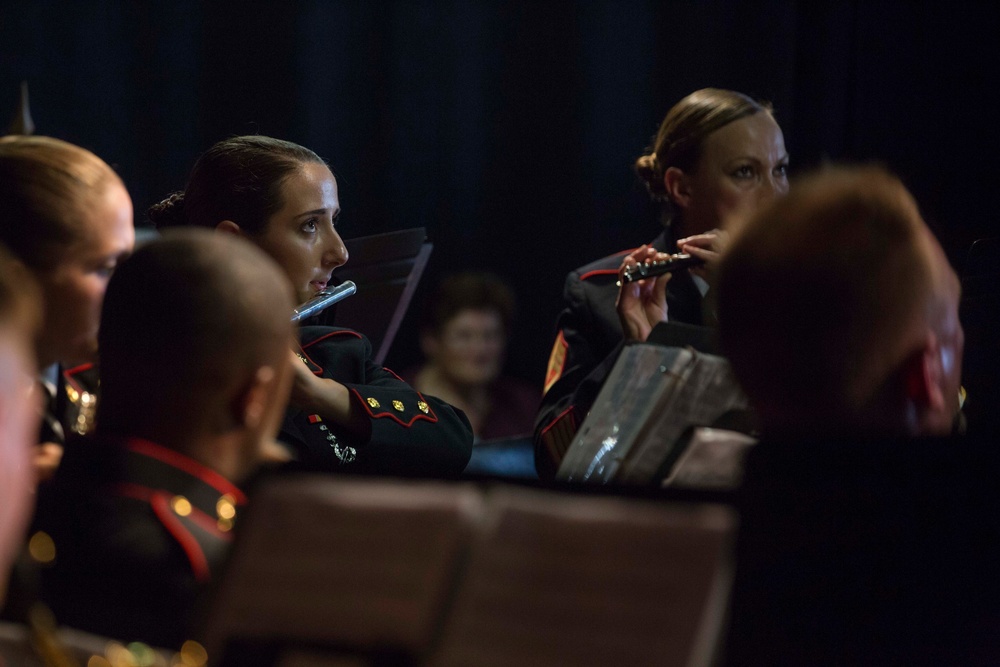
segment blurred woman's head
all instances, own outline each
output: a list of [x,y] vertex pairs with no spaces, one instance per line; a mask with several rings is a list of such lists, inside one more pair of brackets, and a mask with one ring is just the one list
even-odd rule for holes
[[511,326],[515,307],[514,298],[509,288],[496,276],[480,273],[467,273],[450,276],[441,282],[425,312],[421,338],[422,349],[429,362],[437,367],[448,381],[460,386],[482,386],[492,383],[501,373],[508,334]]
[[38,394],[28,391],[37,373],[32,345],[40,320],[40,298],[35,281],[25,266],[0,246],[0,603],[2,603],[10,565],[19,550],[32,506],[31,497],[34,481],[34,471],[30,459],[31,446],[36,443],[40,413],[36,401]]
[[220,141],[200,157],[193,167],[185,191],[174,194],[151,208],[148,214],[158,229],[191,225],[245,235],[278,262],[293,283],[299,301],[305,301],[327,285],[334,269],[348,261],[347,251],[335,227],[340,208],[336,179],[324,161],[308,149],[293,143],[262,136],[243,136]]
[[97,350],[97,333],[105,287],[117,263],[131,252],[134,242],[132,203],[123,183],[110,167],[94,154],[79,147],[51,137],[0,137],[0,239],[31,272],[41,288],[44,305],[43,324],[36,339],[35,352],[40,366],[58,362],[74,364],[94,360]]
[[637,160],[635,168],[654,199],[663,205],[665,222],[676,227],[675,236],[687,236],[718,228],[724,229],[749,217],[763,204],[788,191],[787,171],[788,159],[781,130],[772,116],[771,108],[735,91],[707,88],[692,93],[672,107],[662,122],[651,151]]

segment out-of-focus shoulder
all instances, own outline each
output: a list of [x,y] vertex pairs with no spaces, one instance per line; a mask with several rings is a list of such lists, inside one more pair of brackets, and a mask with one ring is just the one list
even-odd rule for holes
[[618,269],[624,256],[634,249],[625,249],[589,263],[576,269],[569,274],[570,280],[586,281],[605,276],[617,276]]

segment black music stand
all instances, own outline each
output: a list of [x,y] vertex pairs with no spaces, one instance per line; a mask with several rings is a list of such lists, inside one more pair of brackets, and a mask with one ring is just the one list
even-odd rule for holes
[[305,323],[331,325],[354,329],[365,335],[372,343],[375,363],[383,364],[428,261],[433,245],[426,241],[426,229],[421,227],[344,240],[349,254],[349,263],[337,270],[334,277],[337,282],[352,280],[357,284],[357,294],[341,302]]

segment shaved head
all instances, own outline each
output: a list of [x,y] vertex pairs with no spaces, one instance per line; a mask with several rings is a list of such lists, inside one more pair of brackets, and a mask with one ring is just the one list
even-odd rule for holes
[[101,355],[101,396],[98,429],[129,435],[160,430],[180,421],[213,434],[232,427],[229,402],[256,370],[265,367],[280,368],[286,363],[293,332],[289,317],[293,306],[292,289],[280,268],[261,251],[241,238],[198,229],[178,230],[141,248],[115,271],[105,297],[99,340]]
[[[796,183],[789,196],[760,213],[739,233],[719,266],[718,297],[721,341],[742,384],[768,423],[795,426],[890,431],[905,430],[903,368],[925,345],[939,345],[937,364],[955,380],[945,390],[957,413],[957,369],[961,354],[961,329],[957,321],[958,281],[940,247],[921,218],[914,199],[899,180],[879,167],[830,168]],[[958,351],[946,349],[948,342],[957,343]]]

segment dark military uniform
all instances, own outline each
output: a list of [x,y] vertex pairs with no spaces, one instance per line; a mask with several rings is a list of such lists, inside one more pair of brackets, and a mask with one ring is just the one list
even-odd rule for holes
[[396,474],[459,475],[470,459],[473,440],[471,427],[463,412],[431,396],[423,396],[390,371],[372,362],[370,342],[354,330],[331,327],[307,326],[300,330],[300,357],[316,375],[338,381],[348,388],[352,399],[368,419],[369,433],[360,437],[317,415],[293,407],[287,412],[279,439],[292,447],[306,468]]
[[[616,309],[618,271],[623,259],[631,250],[625,250],[572,271],[567,277],[564,290],[564,307],[557,320],[557,336],[551,353],[545,380],[545,392],[535,425],[535,462],[540,478],[551,478],[614,364],[624,342],[624,335]],[[673,275],[667,287],[668,316],[672,321],[703,325],[701,294],[688,271],[681,271]],[[676,252],[675,244],[664,231],[650,245],[662,252]]]
[[87,434],[94,427],[97,401],[98,375],[97,366],[91,362],[71,368],[65,368],[58,366],[52,379],[41,379],[46,399],[44,404],[39,437],[39,443],[49,442],[64,445],[68,434]]
[[41,562],[39,595],[63,625],[108,636],[136,640],[176,649],[188,636],[188,626],[204,591],[227,553],[237,509],[247,501],[242,492],[220,474],[175,451],[140,439],[118,440],[93,436],[68,449],[53,481],[42,489],[28,550]]

